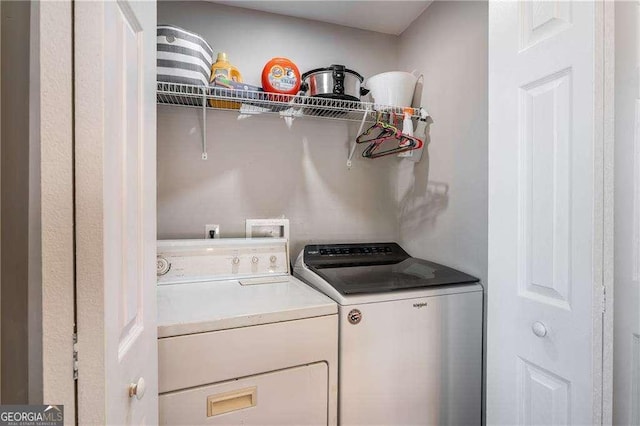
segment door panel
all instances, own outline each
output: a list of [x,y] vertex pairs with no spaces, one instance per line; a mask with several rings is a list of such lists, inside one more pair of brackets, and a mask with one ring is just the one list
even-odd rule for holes
[[78,393],[79,423],[84,424],[156,424],[158,420],[157,383],[157,337],[155,283],[156,220],[155,81],[156,2],[131,2],[123,0],[115,2],[74,2],[75,27],[76,177],[78,293]]
[[487,401],[487,423],[531,425],[545,424],[591,424],[600,422],[602,382],[601,314],[602,276],[602,140],[594,123],[604,120],[597,95],[602,89],[596,70],[601,57],[596,56],[597,11],[596,2],[564,2],[527,1],[523,2],[491,2],[489,10],[489,230]]
[[518,406],[522,407],[519,417],[519,424],[530,425],[563,425],[570,424],[570,384],[562,378],[544,369],[519,358],[518,367],[518,378],[520,385],[518,400]]
[[114,276],[114,281],[121,280],[119,300],[120,333],[118,355],[120,359],[135,344],[141,333],[144,320],[142,303],[144,279],[141,275],[144,260],[143,237],[141,224],[138,219],[142,211],[141,184],[138,168],[140,161],[140,153],[144,148],[144,138],[140,137],[139,126],[141,125],[140,90],[139,60],[142,56],[141,48],[143,44],[138,41],[141,28],[134,14],[120,3],[115,14],[115,47],[116,59],[113,80],[115,90],[113,107],[115,120],[121,117],[119,124],[110,129],[113,133],[113,144],[108,151],[107,165],[111,170],[115,179],[111,182],[106,182],[107,194],[113,201],[115,215],[105,215],[105,219],[112,219],[107,223],[113,227],[112,253],[120,253],[111,259],[110,271],[120,276]]
[[521,23],[520,28],[520,38],[521,42],[520,47],[523,50],[536,44],[546,39],[550,38],[571,27],[572,2],[560,0],[558,1],[529,1],[525,2],[521,5],[520,14]]
[[522,234],[519,250],[522,254],[520,269],[520,295],[542,303],[570,310],[571,281],[570,276],[570,220],[569,216],[571,199],[570,177],[571,163],[570,159],[571,143],[570,137],[572,101],[571,96],[571,69],[566,69],[520,88],[520,143],[521,161],[519,170],[521,218],[520,230]]

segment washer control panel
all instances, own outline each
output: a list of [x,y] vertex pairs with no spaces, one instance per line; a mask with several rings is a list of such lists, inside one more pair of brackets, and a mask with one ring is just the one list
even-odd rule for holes
[[398,263],[411,257],[396,243],[391,242],[389,243],[370,243],[348,244],[335,244],[307,245],[304,249],[304,261],[308,266],[323,267],[353,266],[364,265],[387,264]]
[[158,241],[157,252],[157,278],[158,284],[173,284],[185,282],[219,280],[257,276],[280,275],[289,275],[289,267],[288,244],[286,239],[264,238],[255,239],[218,239],[196,240],[172,240]]

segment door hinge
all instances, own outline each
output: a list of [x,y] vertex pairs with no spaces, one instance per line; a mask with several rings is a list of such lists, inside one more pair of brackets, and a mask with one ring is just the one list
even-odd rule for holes
[[73,379],[76,380],[78,379],[78,348],[77,350],[78,337],[76,332],[74,332],[73,335]]
[[602,291],[602,313],[606,313],[607,300],[606,287],[607,286],[603,286]]

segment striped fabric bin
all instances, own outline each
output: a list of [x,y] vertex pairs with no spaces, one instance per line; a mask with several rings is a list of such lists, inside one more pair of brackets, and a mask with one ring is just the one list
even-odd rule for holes
[[211,73],[211,68],[213,56],[213,50],[205,39],[194,33],[172,25],[158,25],[157,30],[157,82],[164,82],[208,86]]

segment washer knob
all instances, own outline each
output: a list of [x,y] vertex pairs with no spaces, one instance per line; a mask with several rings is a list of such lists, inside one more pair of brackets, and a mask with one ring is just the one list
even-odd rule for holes
[[170,269],[171,265],[167,259],[161,256],[157,256],[157,276],[161,276],[166,274]]
[[270,256],[270,261],[271,263],[275,263],[277,261],[277,257],[275,255],[271,255],[273,256]]
[[239,264],[240,260],[237,256],[233,258],[232,263],[235,265]]
[[257,264],[259,262],[259,258],[255,256],[253,257],[252,258],[252,262],[253,264]]
[[348,313],[347,317],[349,322],[354,325],[359,324],[362,318],[362,314],[360,310],[357,309],[353,309]]

